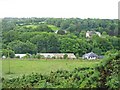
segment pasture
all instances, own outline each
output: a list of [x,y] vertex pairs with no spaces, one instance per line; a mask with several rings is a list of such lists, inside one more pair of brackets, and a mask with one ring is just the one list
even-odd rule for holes
[[48,28],[49,26],[52,30],[56,31],[54,30],[58,30],[61,29],[53,25],[48,25]]
[[[98,62],[99,64],[99,60],[74,60],[60,59],[62,60],[58,59],[49,59],[45,60],[44,58],[44,60],[40,59],[42,60],[36,59],[5,59],[3,60],[2,61],[2,76],[6,78],[10,78],[20,76],[24,74],[27,75],[27,74],[31,74],[33,72],[35,73],[48,74],[52,71],[55,72],[53,71],[60,70],[73,70],[74,68],[81,67],[94,67],[94,64],[95,66]],[[8,74],[9,70],[9,66],[10,68],[10,74]]]

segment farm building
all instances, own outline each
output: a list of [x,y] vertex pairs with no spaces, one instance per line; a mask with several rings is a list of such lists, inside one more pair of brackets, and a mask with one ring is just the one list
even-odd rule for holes
[[81,57],[84,59],[96,59],[100,57],[96,54],[92,52],[85,54]]
[[59,58],[64,58],[64,55],[66,54],[69,59],[75,59],[76,57],[73,53],[37,53],[45,57],[46,58],[54,58],[52,57]]
[[40,55],[44,56],[46,58],[50,58],[54,57],[54,54],[52,53],[37,53]]
[[26,56],[26,54],[15,54],[15,58],[16,57],[22,58]]

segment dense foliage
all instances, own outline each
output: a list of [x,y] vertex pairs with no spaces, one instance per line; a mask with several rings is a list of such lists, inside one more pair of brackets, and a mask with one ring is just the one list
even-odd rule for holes
[[[69,53],[72,52],[76,55],[81,56],[85,53],[91,52],[92,51],[99,55],[104,55],[106,51],[113,49],[119,50],[120,49],[118,40],[119,42],[120,40],[118,30],[118,20],[114,19],[113,20],[107,19],[92,19],[68,18],[69,19],[63,18],[4,18],[2,21],[3,32],[2,41],[3,41],[2,48],[4,49],[3,51],[3,55],[7,56],[4,51],[8,50],[8,46],[10,51],[11,50],[15,53],[27,53],[34,54],[42,52],[60,52],[65,53],[65,52]],[[86,38],[86,31],[95,31],[100,32],[102,36],[100,37],[96,35],[94,35],[90,38]]]
[[31,75],[24,75],[21,77],[14,78],[10,79],[6,79],[2,78],[3,84],[3,88],[28,88],[26,89],[33,88],[100,88],[113,89],[118,90],[118,88],[120,88],[118,76],[119,74],[118,68],[120,57],[120,52],[113,53],[109,52],[111,53],[108,52],[106,56],[107,57],[102,60],[101,59],[101,63],[92,68],[86,67],[88,68],[76,68],[72,71],[60,70],[55,71],[57,72],[52,72],[48,75],[44,75],[36,73],[32,73]]

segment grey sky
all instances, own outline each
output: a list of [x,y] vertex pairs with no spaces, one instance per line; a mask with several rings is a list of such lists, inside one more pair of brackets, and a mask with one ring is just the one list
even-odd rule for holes
[[118,1],[120,0],[1,0],[0,3],[0,17],[58,17],[64,17],[68,18],[71,17],[88,18],[96,18],[117,19],[118,17]]

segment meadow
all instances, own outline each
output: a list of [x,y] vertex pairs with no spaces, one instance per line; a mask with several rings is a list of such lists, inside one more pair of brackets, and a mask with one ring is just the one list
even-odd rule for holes
[[[44,74],[48,74],[52,71],[54,72],[58,70],[66,70],[70,71],[74,69],[74,68],[81,67],[94,67],[94,64],[95,66],[98,62],[99,64],[99,60],[73,60],[61,59],[63,60],[57,59],[40,59],[42,60],[38,59],[6,59],[2,60],[2,76],[6,78],[10,78],[20,76],[24,75],[22,74],[28,75],[26,74],[31,74],[32,72],[36,73],[40,73],[44,75]],[[9,71],[9,66],[10,68],[10,74],[8,73]]]

